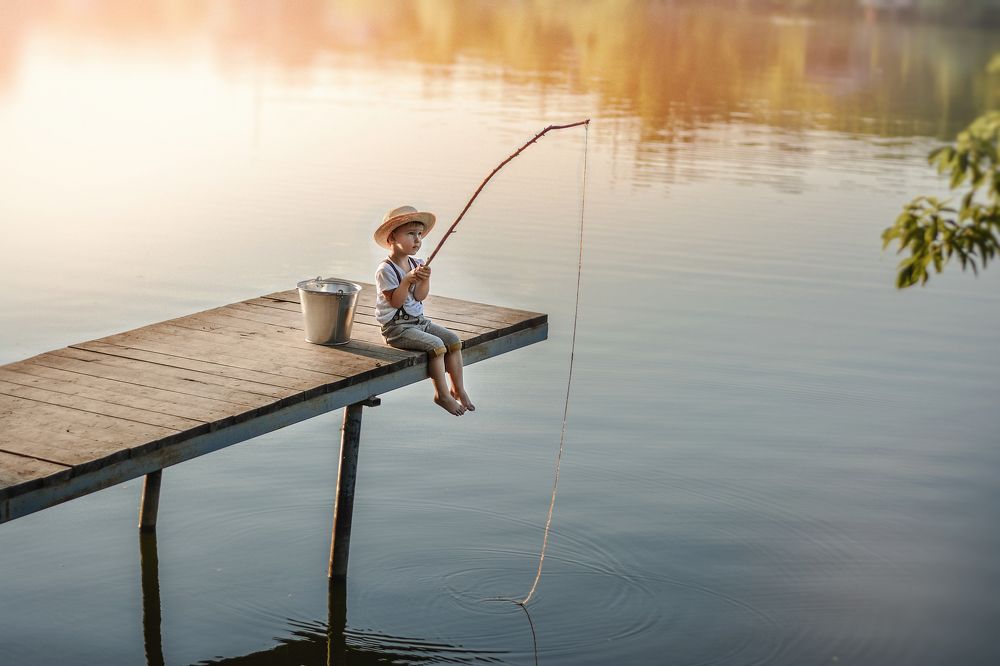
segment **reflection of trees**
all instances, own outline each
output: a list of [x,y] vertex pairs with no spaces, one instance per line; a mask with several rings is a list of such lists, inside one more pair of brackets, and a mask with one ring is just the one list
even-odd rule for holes
[[103,42],[181,47],[207,37],[215,48],[215,57],[226,72],[238,76],[262,63],[296,81],[308,76],[332,54],[363,55],[362,67],[393,68],[407,61],[426,65],[425,77],[449,77],[452,69],[438,66],[470,61],[483,66],[483,73],[516,82],[594,94],[606,115],[624,115],[640,119],[640,139],[663,144],[672,134],[708,120],[747,121],[792,129],[818,126],[858,133],[891,136],[916,133],[948,136],[986,108],[992,92],[982,68],[989,56],[990,32],[952,31],[925,25],[872,25],[835,19],[813,22],[774,20],[766,15],[731,10],[691,8],[688,4],[653,0],[529,0],[501,3],[483,0],[361,0],[233,1],[226,3],[178,3],[168,0],[135,3],[119,0],[85,4],[54,1],[22,5],[7,21],[11,38],[0,52],[0,87],[17,57],[17,33],[31,26]]

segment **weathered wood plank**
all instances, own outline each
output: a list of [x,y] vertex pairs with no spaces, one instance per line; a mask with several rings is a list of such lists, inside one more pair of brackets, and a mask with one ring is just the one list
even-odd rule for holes
[[[262,300],[258,302],[244,302],[232,304],[224,308],[228,314],[234,317],[282,327],[297,330],[300,338],[304,340],[304,322],[298,304],[292,309],[270,307],[271,301]],[[336,347],[354,353],[395,361],[405,358],[406,354],[386,346],[377,328],[374,330],[361,328],[362,321],[352,333],[352,339],[350,343]]]
[[304,323],[301,312],[295,312],[281,308],[276,308],[254,302],[258,299],[251,300],[228,305],[221,309],[235,317],[240,317],[252,321],[269,324],[289,329],[297,330],[301,336],[304,330]]
[[[330,381],[334,378],[346,376],[327,367],[324,371],[298,367],[283,363],[281,357],[275,354],[273,349],[265,349],[266,356],[260,359],[251,351],[261,351],[252,340],[241,340],[238,347],[216,338],[206,338],[195,335],[188,329],[162,324],[153,329],[148,328],[102,338],[98,341],[195,360],[283,377],[291,377],[316,382]],[[248,387],[246,382],[230,379],[225,385],[233,386],[242,385],[249,391],[278,396],[281,391],[268,384],[256,383],[256,387]],[[217,376],[209,372],[203,374]]]
[[130,448],[149,447],[175,437],[179,431],[121,419],[4,395],[0,395],[0,420],[4,424],[0,434],[0,450],[33,457],[73,467],[103,464],[128,457]]
[[91,413],[100,414],[151,425],[164,427],[179,431],[195,428],[203,424],[203,421],[153,412],[100,400],[62,393],[40,388],[11,383],[0,379],[0,394],[32,400],[57,406],[68,407]]
[[[287,364],[282,371],[286,373],[312,377],[314,386],[328,385],[339,380],[350,382],[350,378],[363,374],[377,376],[414,363],[419,354],[396,349],[387,359],[381,355],[371,355],[364,352],[360,345],[325,346],[283,338],[280,344],[258,338],[248,339],[238,332],[224,327],[213,328],[209,331],[199,327],[212,326],[192,319],[187,324],[195,328],[172,326],[169,334],[178,337],[177,342],[185,344],[194,339],[198,345],[220,345],[224,348],[237,344],[250,355],[251,359],[247,363],[255,364],[277,362],[283,358]],[[205,341],[213,338],[219,341],[210,343]],[[357,327],[353,333],[357,333],[361,327]],[[378,342],[386,349],[383,341]]]
[[48,366],[98,377],[115,379],[140,386],[165,389],[245,406],[258,406],[276,398],[294,394],[294,390],[256,384],[205,373],[191,372],[78,349],[66,348],[34,357],[22,363]]
[[24,492],[32,488],[40,487],[43,483],[56,481],[61,478],[67,478],[71,472],[71,467],[41,460],[30,457],[0,451],[0,488],[8,488]]
[[[366,334],[362,327],[352,333],[353,343],[334,346],[316,345],[305,341],[303,332],[278,334],[280,338],[271,338],[268,334],[274,333],[277,328],[256,330],[236,330],[249,325],[235,318],[228,319],[225,326],[213,326],[206,328],[201,315],[192,315],[158,325],[153,332],[159,334],[176,335],[195,339],[204,344],[200,349],[214,353],[216,358],[222,358],[229,353],[235,338],[239,343],[239,348],[253,350],[252,357],[272,364],[267,369],[271,372],[282,372],[315,379],[314,375],[305,375],[295,369],[350,376],[361,370],[365,370],[382,365],[387,361],[396,362],[407,359],[406,355],[385,346],[382,338]],[[277,352],[272,344],[276,341],[296,350],[282,349]],[[362,344],[365,340],[378,343],[376,347]],[[230,359],[226,361],[246,363],[247,359]],[[190,329],[201,333],[188,333]],[[210,336],[205,333],[215,333],[215,337]]]
[[297,390],[305,390],[315,386],[316,381],[267,374],[195,359],[189,359],[132,347],[96,341],[73,344],[71,348],[84,350],[146,362],[164,366],[212,374],[256,383]]
[[[276,312],[285,312],[286,321],[291,322],[296,321],[301,322],[302,316],[297,303],[290,303],[282,301],[275,301],[264,297],[247,302],[249,304],[271,309]],[[352,328],[352,339],[385,346],[384,340],[381,335],[380,327],[358,320]]]
[[311,367],[336,368],[339,374],[348,376],[380,367],[385,362],[355,354],[338,346],[334,347],[320,346],[307,342],[302,331],[240,319],[217,313],[204,313],[171,321],[176,326],[214,334],[229,344],[235,339],[241,339],[250,335],[255,336],[254,342],[261,344],[276,355],[281,356],[308,360]]
[[49,390],[107,401],[138,408],[208,422],[224,419],[233,413],[234,404],[208,398],[156,388],[138,386],[116,380],[92,376],[44,366],[22,363],[0,367],[0,376],[7,382],[44,388]]

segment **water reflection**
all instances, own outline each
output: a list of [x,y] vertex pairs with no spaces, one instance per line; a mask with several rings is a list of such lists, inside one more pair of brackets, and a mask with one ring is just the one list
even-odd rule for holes
[[[275,638],[277,644],[269,649],[237,657],[215,658],[196,662],[200,665],[235,665],[300,666],[304,664],[340,665],[349,663],[357,665],[395,663],[419,664],[424,663],[500,663],[503,651],[471,650],[441,642],[350,629],[347,625],[347,585],[343,582],[332,582],[329,589],[327,623],[287,620],[291,636]],[[143,635],[147,666],[161,666],[165,663],[163,646],[157,539],[156,532],[140,532],[140,555]]]
[[225,76],[246,82],[263,66],[284,86],[309,87],[334,58],[362,56],[364,68],[391,69],[408,62],[423,65],[424,95],[433,96],[457,76],[456,65],[477,67],[479,76],[567,93],[594,95],[603,116],[639,119],[639,141],[659,144],[690,140],[686,132],[706,121],[749,122],[788,128],[822,128],[878,136],[930,134],[946,137],[997,101],[998,88],[983,69],[995,45],[993,33],[949,30],[928,25],[876,24],[844,20],[806,21],[652,0],[573,2],[534,1],[510,3],[450,0],[406,3],[392,1],[325,0],[186,3],[161,0],[139,4],[116,2],[6,3],[0,51],[0,94],[16,84],[18,65],[36,35],[56,35],[62,41],[85,47],[209,59]]
[[157,540],[156,533],[152,531],[140,530],[140,553],[143,635],[147,666],[163,666],[164,662],[162,643],[162,629]]
[[370,664],[479,663],[501,663],[503,651],[476,651],[445,643],[410,637],[392,636],[375,632],[354,630],[347,627],[347,591],[344,583],[330,585],[329,618],[326,626],[321,622],[288,621],[291,637],[276,638],[278,644],[269,649],[237,657],[211,659],[198,662],[199,666],[231,665],[248,666],[300,666],[304,664],[324,664],[329,666],[349,664],[363,666]]

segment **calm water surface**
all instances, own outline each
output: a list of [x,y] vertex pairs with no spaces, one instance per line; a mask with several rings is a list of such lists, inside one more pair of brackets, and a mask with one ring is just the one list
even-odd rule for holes
[[320,273],[368,281],[381,254],[369,234],[386,209],[407,201],[452,220],[491,168],[544,125],[591,117],[582,300],[567,448],[546,568],[529,614],[489,598],[525,594],[534,574],[553,474],[568,361],[585,132],[552,133],[502,171],[435,262],[434,291],[439,294],[550,313],[549,341],[472,367],[466,377],[480,410],[458,421],[432,406],[426,384],[395,391],[365,415],[348,590],[328,598],[325,579],[340,412],[315,419],[166,471],[157,543],[140,548],[135,522],[141,483],[133,481],[0,527],[0,664],[320,664],[331,663],[678,664],[996,664],[1000,621],[1000,378],[1000,272],[993,266],[977,279],[951,266],[925,289],[893,290],[894,255],[881,253],[879,234],[913,195],[946,191],[924,160],[926,153],[998,101],[1000,86],[983,69],[1000,40],[990,31],[689,11],[666,2],[602,2],[151,3],[7,2],[0,7],[0,363],[275,290]]

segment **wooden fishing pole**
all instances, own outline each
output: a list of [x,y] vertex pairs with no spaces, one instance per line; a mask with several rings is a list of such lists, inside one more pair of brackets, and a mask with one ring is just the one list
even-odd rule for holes
[[585,125],[589,125],[590,119],[564,125],[551,125],[546,127],[512,154],[504,160],[483,180],[461,212],[445,233],[425,263],[428,267],[447,239],[454,233],[456,228],[477,197],[492,177],[503,167],[549,131],[564,129]]

